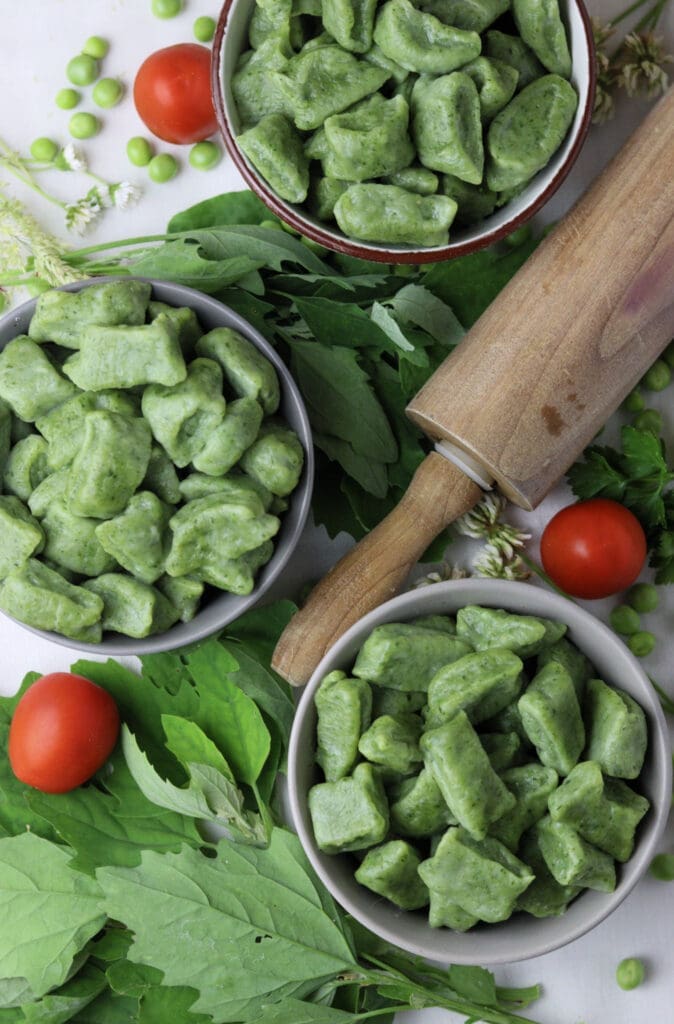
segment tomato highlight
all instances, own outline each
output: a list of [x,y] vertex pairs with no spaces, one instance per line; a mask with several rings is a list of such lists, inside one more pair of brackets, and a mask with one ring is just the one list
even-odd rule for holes
[[119,731],[119,715],[115,702],[109,693],[82,676],[64,672],[56,672],[43,676],[30,686],[18,702],[10,727],[8,747],[9,760],[14,773],[19,780],[45,793],[64,793],[84,783],[105,763],[115,746]]
[[161,49],[150,55],[139,68],[134,82],[133,95],[136,109],[142,121],[155,136],[169,143],[192,144],[205,140],[217,131],[217,122],[211,94],[210,79],[211,52],[208,48],[195,43],[181,43]]
[[607,597],[624,590],[632,584],[642,570],[647,554],[647,543],[643,528],[632,512],[619,503],[609,499],[595,498],[562,508],[548,523],[541,538],[540,550],[543,567],[554,583],[568,594],[583,599],[597,599]]

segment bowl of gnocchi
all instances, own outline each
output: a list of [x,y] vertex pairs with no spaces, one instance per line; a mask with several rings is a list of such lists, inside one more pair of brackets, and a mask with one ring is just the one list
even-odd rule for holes
[[56,641],[88,651],[115,655],[148,653],[180,647],[216,632],[256,602],[282,571],[298,542],[309,510],[313,473],[312,438],[303,401],[289,372],[269,343],[235,312],[209,296],[180,285],[129,277],[89,280],[47,291],[0,320],[0,610],[30,629]]
[[259,0],[225,0],[213,45],[212,89],[219,126],[226,145],[245,180],[275,214],[299,232],[330,249],[371,260],[394,263],[438,261],[471,252],[502,239],[522,226],[552,195],[571,169],[589,129],[594,98],[595,64],[591,24],[582,0],[343,0],[310,0],[269,5]]
[[288,775],[291,811],[297,831],[314,869],[340,904],[373,933],[417,955],[444,962],[496,964],[539,956],[580,937],[615,910],[647,869],[665,827],[671,800],[671,749],[664,715],[646,674],[615,633],[575,603],[538,586],[494,580],[470,579],[436,584],[396,597],[356,623],[327,653],[308,684],[298,708],[290,742]]

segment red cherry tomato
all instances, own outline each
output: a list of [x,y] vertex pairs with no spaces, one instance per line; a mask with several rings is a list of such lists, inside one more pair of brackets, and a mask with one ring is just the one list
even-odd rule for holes
[[133,92],[135,106],[140,117],[151,132],[167,143],[189,144],[205,140],[217,130],[217,122],[211,95],[210,80],[211,53],[209,49],[194,43],[181,43],[156,51],[144,61],[136,75]]
[[18,702],[10,727],[8,749],[10,763],[15,775],[25,783],[47,793],[64,793],[84,783],[103,765],[115,746],[119,729],[119,717],[116,705],[109,693],[82,676],[56,671],[42,677],[32,684]]
[[634,514],[622,505],[609,499],[595,498],[562,508],[548,523],[541,538],[541,557],[544,569],[556,585],[572,596],[588,599],[603,598],[624,590],[634,582],[643,567],[647,553],[647,544],[643,529]]

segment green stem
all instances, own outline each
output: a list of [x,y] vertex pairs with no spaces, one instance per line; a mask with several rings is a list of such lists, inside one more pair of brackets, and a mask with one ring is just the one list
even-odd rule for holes
[[162,234],[146,236],[140,236],[121,240],[114,242],[106,242],[91,246],[73,250],[69,255],[78,256],[87,256],[94,253],[148,243],[155,242],[161,242],[181,237],[184,233],[175,233],[171,234]]
[[653,678],[649,676],[649,678],[654,688],[658,694],[663,710],[668,714],[674,714],[674,701],[658,683]]
[[534,985],[524,988],[502,987],[496,986],[496,994],[499,1001],[512,1003],[522,1008],[524,1008],[540,998],[541,994],[541,989],[540,985]]
[[573,601],[573,597],[556,585],[539,564],[524,552],[521,549],[518,553],[521,559],[528,568],[552,589],[562,596]]
[[409,1004],[402,1004],[397,1006],[393,1005],[361,1013],[356,1013],[352,1015],[352,1020],[364,1020],[387,1014],[407,1011],[410,1009]]
[[636,0],[632,4],[613,18],[607,22],[608,27],[613,28],[627,18],[637,10],[644,6],[647,0]]

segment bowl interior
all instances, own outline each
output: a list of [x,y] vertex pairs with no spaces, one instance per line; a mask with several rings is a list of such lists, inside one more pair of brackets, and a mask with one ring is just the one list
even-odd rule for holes
[[[666,722],[656,695],[638,662],[611,630],[574,603],[556,594],[528,584],[476,579],[438,584],[393,599],[355,624],[330,650],[316,670],[303,695],[293,727],[289,756],[289,796],[293,819],[304,848],[315,870],[340,904],[359,921],[386,940],[417,955],[445,962],[493,964],[517,961],[543,954],[574,940],[599,923],[621,903],[647,868],[667,820],[671,798],[671,753]],[[638,787],[653,805],[639,827],[634,855],[626,864],[618,865],[618,885],[611,895],[588,890],[581,894],[562,916],[538,920],[522,912],[499,924],[479,925],[464,934],[429,927],[423,912],[403,912],[354,881],[355,864],[348,855],[328,856],[316,848],[306,798],[309,787],[324,778],[314,764],[316,715],[313,697],[323,676],[334,669],[349,670],[362,643],[376,625],[437,613],[454,613],[466,604],[479,604],[556,619],[568,623],[568,638],[586,654],[604,680],[630,694],[643,707],[649,725],[649,749]]]
[[567,29],[573,68],[571,80],[578,93],[579,101],[573,122],[566,138],[547,166],[536,175],[522,193],[476,225],[451,229],[451,241],[445,246],[419,248],[350,240],[335,225],[328,225],[312,216],[303,207],[285,202],[260,176],[235,143],[241,125],[231,88],[231,80],[240,54],[248,48],[248,27],[255,4],[254,0],[224,0],[213,47],[212,88],[216,112],[225,143],[245,180],[274,213],[303,234],[331,249],[382,262],[427,262],[458,256],[493,243],[511,233],[528,220],[551,197],[569,172],[582,146],[590,126],[594,96],[595,75],[594,46],[590,19],[582,0],[560,0],[560,10]]
[[[302,533],[310,508],[314,468],[312,437],[307,414],[299,391],[290,373],[272,346],[244,319],[233,310],[213,298],[191,288],[171,283],[152,281],[152,299],[176,306],[189,306],[194,310],[205,332],[218,327],[232,327],[248,339],[273,363],[279,377],[281,388],[280,414],[298,435],[304,449],[305,461],[301,479],[290,500],[289,508],[282,515],[280,529],[274,540],[274,556],[258,573],[254,590],[249,595],[243,596],[213,590],[191,622],[178,623],[162,634],[141,639],[134,639],[106,632],[101,643],[95,644],[74,641],[58,634],[33,628],[15,620],[26,629],[62,645],[93,653],[115,656],[157,652],[173,649],[205,638],[232,621],[257,602],[282,571],[291,556]],[[0,322],[0,351],[18,334],[26,333],[35,308],[36,299],[17,307]],[[91,284],[120,279],[103,277],[65,286],[66,290],[78,290]]]

